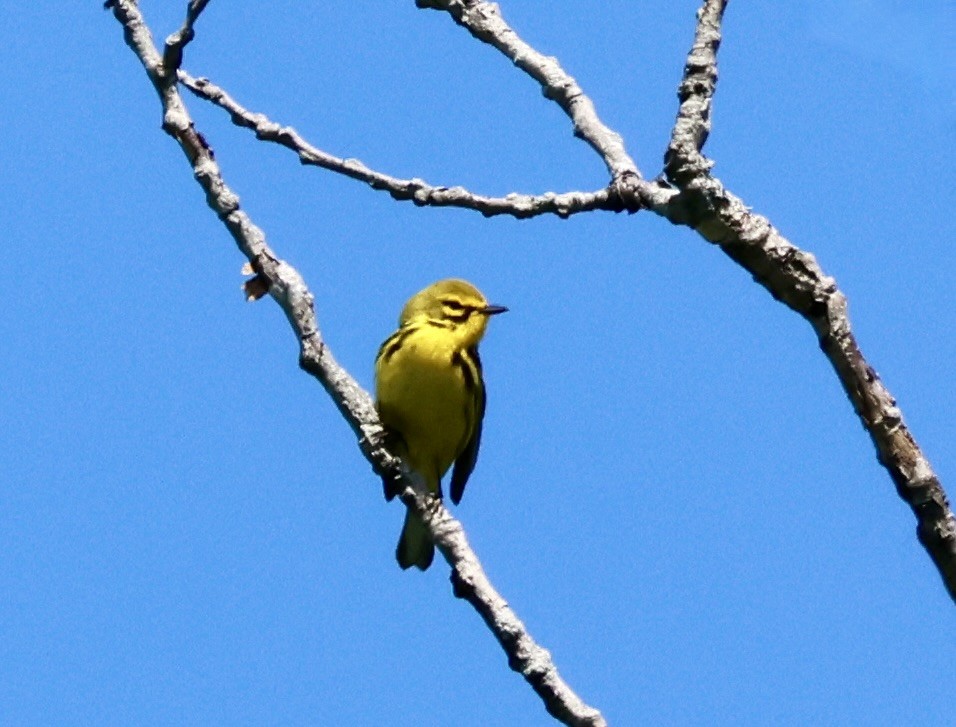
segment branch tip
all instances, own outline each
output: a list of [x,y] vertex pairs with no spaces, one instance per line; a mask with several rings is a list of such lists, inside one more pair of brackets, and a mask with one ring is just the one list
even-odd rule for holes
[[163,57],[163,66],[166,73],[175,73],[181,67],[185,48],[195,37],[194,25],[210,0],[190,0],[188,3],[186,17],[183,24],[179,30],[167,37],[164,48]]

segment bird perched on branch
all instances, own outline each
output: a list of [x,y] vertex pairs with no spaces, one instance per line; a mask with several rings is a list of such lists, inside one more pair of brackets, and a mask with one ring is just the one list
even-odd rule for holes
[[[505,307],[489,304],[480,291],[464,280],[448,279],[435,283],[410,298],[401,312],[398,329],[380,346],[375,365],[377,406],[392,451],[403,458],[409,467],[423,477],[430,492],[442,498],[441,479],[454,462],[450,488],[451,500],[459,504],[466,483],[475,466],[480,443],[486,397],[478,346],[485,332],[489,317],[507,311]],[[433,560],[434,546],[423,521],[413,511],[408,509],[395,556],[403,570],[413,566],[426,570]],[[390,501],[396,494],[392,484],[385,480],[385,497]]]

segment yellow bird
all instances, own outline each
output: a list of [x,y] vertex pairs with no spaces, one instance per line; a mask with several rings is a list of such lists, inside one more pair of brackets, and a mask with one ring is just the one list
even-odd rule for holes
[[[469,476],[474,469],[479,449],[486,398],[477,346],[484,335],[489,317],[507,311],[505,307],[489,304],[479,290],[465,280],[447,279],[435,283],[410,298],[401,312],[398,329],[380,346],[375,365],[377,406],[381,420],[387,431],[390,448],[423,477],[429,490],[441,498],[441,479],[454,462],[451,484],[451,500],[458,505]],[[433,560],[434,547],[423,521],[408,510],[395,556],[403,570],[415,565],[422,570],[427,569]],[[386,480],[385,497],[390,500],[397,494]]]

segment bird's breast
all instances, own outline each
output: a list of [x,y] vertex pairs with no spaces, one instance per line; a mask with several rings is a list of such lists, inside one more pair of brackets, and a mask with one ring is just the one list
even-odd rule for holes
[[470,437],[474,417],[473,398],[467,388],[460,369],[452,363],[454,349],[424,337],[411,336],[386,360],[380,362],[377,368],[377,395],[379,411],[384,424],[401,435],[408,449],[409,464],[429,477],[440,478],[460,454]]

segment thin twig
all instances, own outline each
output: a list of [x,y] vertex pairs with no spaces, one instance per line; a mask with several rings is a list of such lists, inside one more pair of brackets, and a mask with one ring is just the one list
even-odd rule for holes
[[519,37],[503,18],[497,4],[472,0],[416,0],[417,7],[441,10],[449,13],[456,22],[464,27],[475,37],[499,50],[519,68],[540,83],[544,97],[556,102],[572,120],[575,136],[584,140],[601,156],[614,180],[627,176],[641,177],[637,166],[626,150],[622,137],[601,121],[592,102],[577,83],[561,66],[556,58],[543,55]]
[[[620,198],[609,188],[586,192],[577,191],[532,195],[512,193],[504,197],[489,197],[476,194],[460,186],[450,187],[431,185],[420,179],[399,179],[371,169],[357,159],[343,159],[322,151],[305,140],[294,128],[271,121],[266,115],[247,110],[221,88],[205,78],[195,78],[181,69],[178,74],[179,81],[193,93],[228,112],[235,125],[253,130],[259,139],[278,144],[291,150],[297,154],[302,164],[317,166],[366,183],[374,189],[387,191],[395,200],[411,201],[420,206],[449,206],[477,210],[487,217],[505,214],[520,218],[528,218],[544,214],[555,214],[563,218],[582,212],[596,210],[622,211],[624,207]],[[631,211],[636,211],[638,207],[632,206]]]
[[726,0],[705,0],[698,14],[697,29],[679,92],[681,105],[664,164],[669,178],[681,191],[670,207],[677,215],[672,221],[693,226],[706,240],[716,244],[748,272],[776,298],[806,319],[815,328],[822,350],[831,363],[858,416],[876,447],[878,461],[887,469],[901,498],[910,506],[917,519],[917,535],[939,571],[950,595],[956,602],[956,521],[941,483],[904,422],[900,409],[872,366],[866,361],[852,332],[845,297],[834,280],[821,269],[813,255],[796,247],[763,217],[754,213],[709,172],[713,164],[700,153],[710,127],[710,109],[717,78],[716,52],[720,39],[720,26]]
[[208,145],[196,130],[178,91],[175,74],[167,72],[135,0],[111,0],[111,9],[123,27],[126,42],[141,61],[163,104],[163,129],[177,141],[184,152],[213,212],[221,219],[259,277],[267,279],[269,292],[285,313],[300,343],[300,366],[319,380],[357,436],[362,452],[378,474],[385,474],[401,484],[401,499],[423,519],[440,552],[453,569],[452,580],[456,594],[473,604],[503,647],[513,669],[518,669],[544,701],[547,710],[567,724],[597,727],[606,724],[598,711],[584,704],[560,677],[547,651],[536,644],[512,610],[488,580],[461,527],[440,502],[426,493],[419,478],[410,474],[401,461],[389,454],[383,445],[382,428],[372,399],[334,359],[318,328],[312,295],[298,271],[276,256],[267,243],[264,234],[240,207],[238,197],[227,185]]
[[679,186],[709,173],[713,163],[700,154],[711,128],[711,105],[718,78],[716,56],[721,38],[721,23],[727,0],[712,0],[706,3],[698,10],[695,38],[686,63],[683,78],[678,90],[679,108],[668,149],[665,155],[665,171],[669,180]]
[[176,32],[170,35],[166,40],[163,55],[163,65],[168,72],[176,71],[181,66],[185,48],[195,37],[194,25],[210,0],[189,0],[187,7],[187,11],[183,26]]

